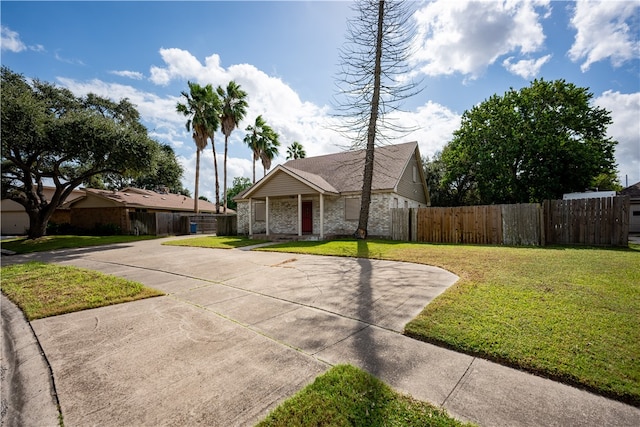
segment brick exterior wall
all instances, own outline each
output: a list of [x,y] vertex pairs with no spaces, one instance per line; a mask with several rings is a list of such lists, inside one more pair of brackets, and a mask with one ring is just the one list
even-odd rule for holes
[[63,224],[70,224],[71,220],[70,211],[70,209],[65,209],[57,208],[52,215],[49,220],[50,223]]
[[[419,207],[420,203],[405,198],[394,193],[372,193],[368,229],[368,234],[372,237],[391,238],[391,208],[399,207],[403,208],[406,200],[408,208]],[[269,198],[269,225],[271,234],[297,234],[297,215],[298,199],[294,198]],[[345,197],[332,197],[324,196],[324,233],[326,237],[352,235],[357,228],[358,220],[345,220]],[[238,222],[238,234],[249,235],[249,201],[240,201],[237,206]],[[303,197],[303,201],[313,201],[313,234],[318,235],[320,231],[320,223],[319,196]],[[252,230],[254,234],[264,234],[266,230],[266,221],[253,221]]]
[[129,226],[128,213],[126,208],[117,207],[111,208],[101,207],[99,208],[91,208],[71,209],[70,222],[72,226],[87,230],[92,230],[99,224],[103,225],[112,224],[119,226],[123,234],[129,234]]

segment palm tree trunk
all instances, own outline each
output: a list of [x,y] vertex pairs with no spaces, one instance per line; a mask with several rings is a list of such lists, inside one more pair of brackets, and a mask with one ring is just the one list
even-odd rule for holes
[[216,213],[219,213],[220,202],[219,197],[220,192],[219,189],[218,167],[217,162],[216,152],[215,148],[214,139],[215,138],[211,137],[213,156],[214,165],[215,183],[215,187],[216,209]]
[[256,159],[254,154],[253,159],[253,184],[255,184],[256,180]]
[[223,165],[224,171],[224,177],[223,184],[224,182],[223,193],[223,213],[227,214],[226,213],[227,209],[227,166],[228,144],[228,137],[225,133],[225,138],[224,161],[224,167]]
[[194,211],[196,214],[199,213],[198,201],[199,193],[199,177],[200,171],[199,173],[200,165],[200,152],[199,148],[196,148],[196,165],[195,180],[194,203]]

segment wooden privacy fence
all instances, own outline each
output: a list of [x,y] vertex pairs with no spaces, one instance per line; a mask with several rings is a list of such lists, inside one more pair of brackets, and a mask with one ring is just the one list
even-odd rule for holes
[[168,213],[129,212],[130,228],[130,233],[142,235],[154,235],[161,236],[174,235],[189,234],[189,217],[178,214]]
[[615,197],[610,198],[577,199],[573,200],[546,200],[543,204],[543,213],[545,218],[544,233],[547,244],[577,244],[615,246],[628,246],[630,197]]
[[460,243],[483,244],[528,245],[567,244],[626,246],[628,237],[629,197],[617,197],[598,199],[581,199],[569,201],[545,201],[543,205],[535,204],[493,205],[453,207],[440,207],[409,209],[392,209],[391,218],[391,232],[393,240],[406,240],[435,243]]
[[[190,234],[195,228],[195,232],[207,234],[217,234],[217,220],[223,216],[207,214],[198,214],[165,213],[159,212],[152,213],[146,212],[132,212],[129,214],[130,224],[130,233],[135,234],[164,236],[171,235],[179,235]],[[234,223],[230,220],[225,223],[225,229],[232,229]]]

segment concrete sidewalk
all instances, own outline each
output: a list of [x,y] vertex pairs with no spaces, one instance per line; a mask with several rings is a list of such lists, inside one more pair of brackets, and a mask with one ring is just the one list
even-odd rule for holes
[[167,296],[38,320],[31,323],[52,367],[65,425],[166,425],[171,424],[252,425],[269,411],[334,364],[351,363],[369,371],[398,390],[443,407],[457,418],[488,426],[591,425],[640,425],[640,409],[542,378],[401,336],[402,327],[458,278],[434,267],[374,260],[163,246],[156,240],[104,248],[82,249],[4,258],[3,263],[34,259],[84,267],[132,279],[166,292]]

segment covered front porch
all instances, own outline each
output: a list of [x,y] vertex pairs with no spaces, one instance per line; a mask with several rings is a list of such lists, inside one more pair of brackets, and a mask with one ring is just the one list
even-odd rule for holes
[[261,236],[268,240],[286,237],[286,240],[323,240],[325,236],[325,197],[322,193],[310,194],[299,194],[292,196],[270,196],[249,198],[248,209],[249,224],[248,234],[255,239]]

